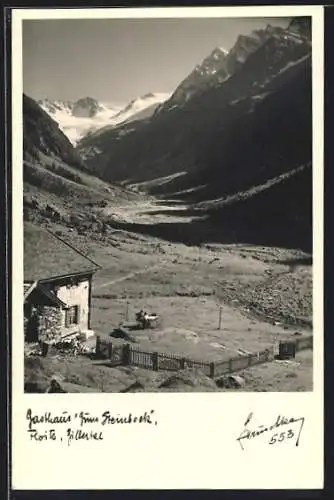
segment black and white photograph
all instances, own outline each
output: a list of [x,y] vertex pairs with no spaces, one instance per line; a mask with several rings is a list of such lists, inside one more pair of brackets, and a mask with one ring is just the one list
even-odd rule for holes
[[313,193],[312,46],[312,16],[284,16],[278,17],[199,17],[75,19],[24,19],[22,23],[22,79],[24,275],[24,331],[15,333],[24,341],[24,393],[313,392],[313,258],[314,246]]

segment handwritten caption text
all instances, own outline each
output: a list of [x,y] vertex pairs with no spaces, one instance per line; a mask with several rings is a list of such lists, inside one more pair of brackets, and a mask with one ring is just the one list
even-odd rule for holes
[[106,410],[100,414],[93,414],[89,412],[81,411],[76,413],[72,413],[65,410],[56,414],[50,412],[38,413],[29,408],[26,413],[27,431],[30,437],[30,440],[38,443],[49,441],[64,443],[70,446],[73,442],[82,441],[103,441],[106,427],[116,425],[145,425],[156,426],[157,422],[154,410],[149,410],[139,414],[127,413],[123,415]]

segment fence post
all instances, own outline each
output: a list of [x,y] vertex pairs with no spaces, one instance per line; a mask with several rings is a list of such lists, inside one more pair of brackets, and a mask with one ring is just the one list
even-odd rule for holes
[[108,346],[108,359],[111,359],[112,357],[113,348],[112,343],[109,343]]
[[220,307],[219,310],[219,320],[218,327],[219,331],[221,329],[222,315],[222,307]]
[[131,349],[130,344],[125,344],[123,347],[123,352],[122,359],[123,365],[127,365],[131,364]]
[[233,372],[232,371],[232,364],[233,360],[231,357],[229,360],[229,364],[228,369],[229,367],[229,373]]
[[180,369],[183,370],[185,369],[186,360],[187,359],[183,358],[181,359],[180,360]]
[[214,378],[215,374],[215,364],[214,362],[210,362],[210,378]]
[[46,357],[48,353],[49,349],[49,344],[46,342],[42,342],[42,357]]
[[95,352],[98,357],[101,353],[101,338],[102,337],[98,336],[96,338],[96,347]]
[[159,369],[159,363],[158,352],[153,352],[152,355],[152,359],[153,369],[154,371],[158,371]]

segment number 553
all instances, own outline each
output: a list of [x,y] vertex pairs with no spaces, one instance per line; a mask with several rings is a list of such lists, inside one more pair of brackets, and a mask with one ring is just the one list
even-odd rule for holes
[[278,442],[282,442],[287,439],[290,439],[294,437],[294,433],[293,430],[289,429],[288,431],[279,433],[280,434],[274,434],[271,438],[269,442],[270,445],[272,445]]

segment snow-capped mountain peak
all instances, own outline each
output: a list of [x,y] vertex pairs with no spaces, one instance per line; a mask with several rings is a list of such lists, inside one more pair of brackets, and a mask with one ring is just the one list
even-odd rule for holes
[[133,116],[143,112],[148,108],[152,108],[160,104],[170,97],[170,94],[162,93],[149,93],[145,95],[132,100],[128,105],[124,106],[108,102],[101,102],[91,97],[84,97],[77,100],[75,102],[71,101],[44,99],[37,101],[41,108],[46,112],[57,122],[60,128],[75,146],[85,135],[93,133],[106,128],[113,127],[129,119]]
[[103,109],[97,100],[93,98],[89,97],[85,97],[76,101],[73,106],[72,111],[72,115],[78,117],[83,117],[90,118],[95,116],[99,112]]
[[104,126],[119,110],[119,106],[112,105],[101,103],[91,97],[85,97],[74,101],[55,100],[47,99],[39,100],[38,103],[44,111],[48,113],[54,121],[58,122],[59,127],[74,145],[85,135],[90,131]]
[[226,49],[222,47],[217,47],[210,53],[212,54],[208,57],[211,57],[215,59],[218,59],[222,57],[227,55],[229,51]]
[[138,97],[130,101],[128,105],[120,111],[118,115],[125,118],[124,119],[128,118],[127,113],[132,112],[136,113],[140,111],[153,104],[159,104],[163,102],[169,98],[170,94],[164,93],[149,93],[141,97]]
[[96,136],[105,131],[126,122],[147,118],[151,116],[159,105],[160,105],[170,98],[171,94],[169,93],[148,93],[143,96],[133,99],[124,107],[117,112],[110,121],[102,128],[97,129],[92,133]]

